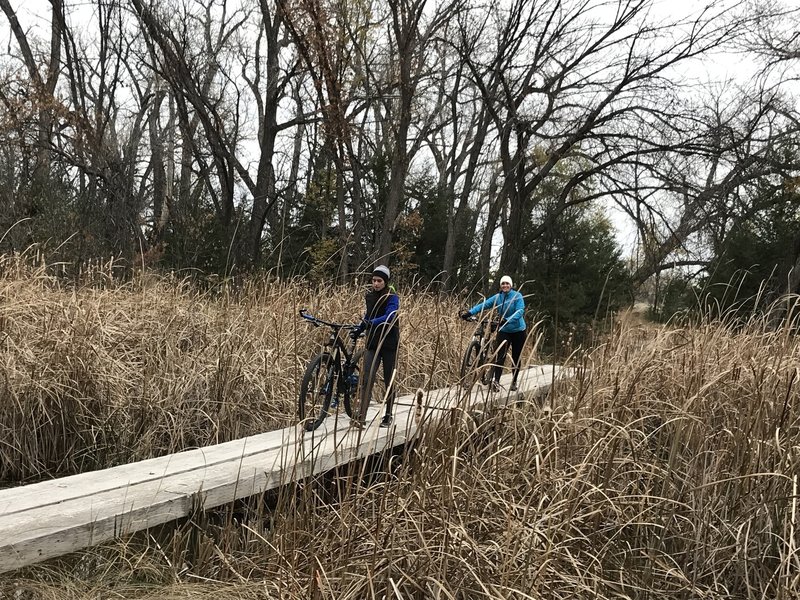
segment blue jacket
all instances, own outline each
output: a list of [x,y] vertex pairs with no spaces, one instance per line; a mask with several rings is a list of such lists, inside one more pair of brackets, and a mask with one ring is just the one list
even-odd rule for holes
[[501,319],[505,319],[506,324],[500,328],[500,332],[512,333],[526,330],[526,324],[524,320],[524,300],[522,294],[512,289],[508,292],[501,292],[492,296],[483,302],[476,305],[469,310],[469,314],[474,315],[486,309],[496,309],[498,315]]

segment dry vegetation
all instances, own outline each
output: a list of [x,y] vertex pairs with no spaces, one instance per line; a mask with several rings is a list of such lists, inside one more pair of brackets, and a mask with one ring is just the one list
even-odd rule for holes
[[[499,411],[478,423],[466,418],[426,429],[423,441],[403,454],[361,464],[219,512],[199,514],[181,524],[0,577],[0,598],[561,598],[800,598],[797,510],[800,442],[797,396],[800,351],[793,331],[767,329],[757,320],[737,329],[719,322],[657,328],[622,321],[602,344],[572,356],[579,376],[554,390],[545,408],[531,402]],[[3,381],[2,410],[3,474],[33,477],[129,460],[242,435],[289,422],[302,365],[314,349],[314,341],[295,316],[302,305],[345,321],[360,310],[359,290],[310,289],[299,284],[247,284],[234,293],[193,291],[186,283],[152,279],[108,288],[94,275],[93,284],[68,293],[41,269],[33,272],[8,262],[2,280]],[[466,331],[453,317],[458,301],[441,302],[423,292],[404,295],[403,387],[444,383],[456,370]]]
[[[30,267],[28,262],[7,258],[0,262],[0,441],[0,482],[19,482],[86,471],[224,441],[285,426],[295,421],[297,392],[306,362],[319,349],[326,332],[310,329],[297,315],[303,306],[328,319],[356,323],[364,311],[363,290],[266,281],[210,285],[202,292],[185,280],[147,276],[122,285],[113,281],[113,265],[102,265],[84,272],[78,285],[65,285],[53,275],[57,267]],[[407,319],[403,335],[414,339],[413,351],[400,352],[400,391],[423,385],[445,385],[463,350],[462,336],[471,334],[451,317],[457,310],[454,301],[444,303],[422,289],[402,302]]]

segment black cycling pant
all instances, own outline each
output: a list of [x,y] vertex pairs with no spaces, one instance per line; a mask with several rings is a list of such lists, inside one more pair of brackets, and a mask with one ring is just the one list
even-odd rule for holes
[[397,352],[397,347],[382,347],[378,349],[366,349],[364,353],[362,373],[362,383],[360,397],[360,420],[365,421],[370,398],[367,393],[373,387],[369,383],[374,383],[380,362],[383,366],[383,378],[387,388],[385,415],[391,415],[395,396],[395,387],[393,379],[395,371]]
[[494,369],[494,380],[499,382],[504,365],[508,348],[511,346],[513,382],[517,382],[520,366],[520,361],[522,352],[527,336],[527,330],[515,332],[509,333],[501,331],[497,333],[498,352]]

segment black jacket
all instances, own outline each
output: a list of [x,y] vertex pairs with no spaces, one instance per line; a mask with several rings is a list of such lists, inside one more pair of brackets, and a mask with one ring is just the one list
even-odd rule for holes
[[398,317],[399,303],[399,296],[387,287],[380,292],[372,290],[365,294],[366,312],[365,320],[368,324],[366,344],[367,349],[375,350],[379,347],[389,349],[396,349],[399,344],[399,321]]

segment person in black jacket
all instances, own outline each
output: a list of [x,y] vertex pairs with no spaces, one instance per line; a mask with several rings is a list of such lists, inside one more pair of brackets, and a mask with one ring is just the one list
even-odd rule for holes
[[362,373],[364,377],[360,397],[360,413],[357,419],[352,420],[354,425],[364,427],[367,410],[370,400],[369,393],[377,374],[379,364],[383,364],[383,376],[387,391],[385,413],[380,424],[381,428],[391,426],[393,404],[395,397],[394,377],[399,339],[399,296],[389,287],[390,271],[386,265],[378,265],[372,273],[372,289],[365,294],[366,311],[360,327],[350,335],[357,336],[366,329],[367,334]]

